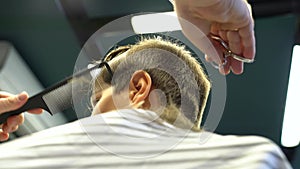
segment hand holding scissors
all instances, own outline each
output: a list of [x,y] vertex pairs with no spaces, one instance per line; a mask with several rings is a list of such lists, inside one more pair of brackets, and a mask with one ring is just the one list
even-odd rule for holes
[[[184,35],[197,47],[208,56],[206,56],[207,61],[217,63],[220,65],[219,70],[222,74],[229,74],[231,70],[235,74],[241,74],[243,71],[243,66],[246,60],[241,60],[241,58],[246,58],[252,61],[255,56],[255,46],[254,23],[250,4],[245,0],[191,0],[174,0],[174,8],[180,21]],[[218,53],[218,57],[211,49],[211,45],[208,45],[206,39],[207,35],[209,37]],[[226,63],[220,61],[220,59],[225,61],[224,56],[226,59]],[[210,34],[217,35],[219,38],[210,35]],[[244,56],[242,57],[235,57],[237,56]],[[223,42],[219,41],[223,39]],[[224,54],[227,48],[227,52]],[[233,57],[228,57],[230,55]]]
[[234,53],[229,47],[227,42],[226,42],[221,38],[218,36],[213,34],[209,34],[209,38],[210,38],[220,44],[223,49],[223,58],[221,58],[221,60],[222,64],[219,64],[219,65],[212,61],[211,63],[213,67],[218,68],[216,69],[221,69],[228,64],[228,61],[230,58],[232,62],[232,58],[233,59],[240,62],[245,63],[253,63],[254,61],[254,59],[249,59],[239,55],[239,54]]

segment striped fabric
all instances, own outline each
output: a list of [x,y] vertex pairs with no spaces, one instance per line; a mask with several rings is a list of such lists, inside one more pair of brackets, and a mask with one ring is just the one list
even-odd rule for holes
[[181,169],[185,168],[192,169],[233,169],[237,168],[246,169],[286,169],[291,168],[284,155],[278,147],[273,143],[265,138],[254,136],[223,136],[207,132],[196,133],[185,130],[179,129],[159,119],[156,114],[150,111],[140,110],[121,110],[86,118],[67,124],[49,129],[9,142],[0,145],[0,169],[35,169],[58,168],[83,168],[81,169],[118,168],[150,169],[157,168],[162,169],[166,168],[175,169]]

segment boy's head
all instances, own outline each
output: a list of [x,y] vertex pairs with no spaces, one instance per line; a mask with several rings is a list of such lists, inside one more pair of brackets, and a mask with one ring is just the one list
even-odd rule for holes
[[162,40],[159,38],[145,38],[135,45],[127,46],[122,46],[112,51],[106,56],[105,60],[111,68],[113,75],[111,75],[107,69],[104,67],[95,80],[93,89],[94,93],[92,100],[95,107],[93,114],[103,113],[118,109],[129,108],[140,108],[155,111],[163,120],[182,128],[191,128],[195,130],[200,129],[200,125],[203,113],[207,100],[211,85],[200,64],[192,57],[190,52],[183,47],[169,41]]

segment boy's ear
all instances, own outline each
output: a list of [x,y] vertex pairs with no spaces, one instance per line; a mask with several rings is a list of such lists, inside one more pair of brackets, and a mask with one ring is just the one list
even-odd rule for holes
[[151,91],[152,84],[152,80],[150,76],[147,72],[142,70],[137,70],[139,71],[134,72],[131,78],[129,86],[129,98],[132,104],[134,105],[138,105],[145,102],[149,95]]

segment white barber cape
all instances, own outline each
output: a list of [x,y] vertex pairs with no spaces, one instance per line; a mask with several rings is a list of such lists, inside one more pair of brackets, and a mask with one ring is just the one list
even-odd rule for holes
[[0,145],[0,169],[48,169],[63,168],[70,169],[77,168],[88,169],[111,168],[115,169],[120,168],[151,169],[155,168],[164,169],[168,168],[173,169],[239,169],[287,169],[292,168],[277,145],[265,138],[254,136],[223,136],[207,132],[202,132],[198,133],[185,130],[179,129],[159,119],[153,111],[137,110],[121,110],[107,113],[86,118],[67,124],[52,128],[23,137]]

